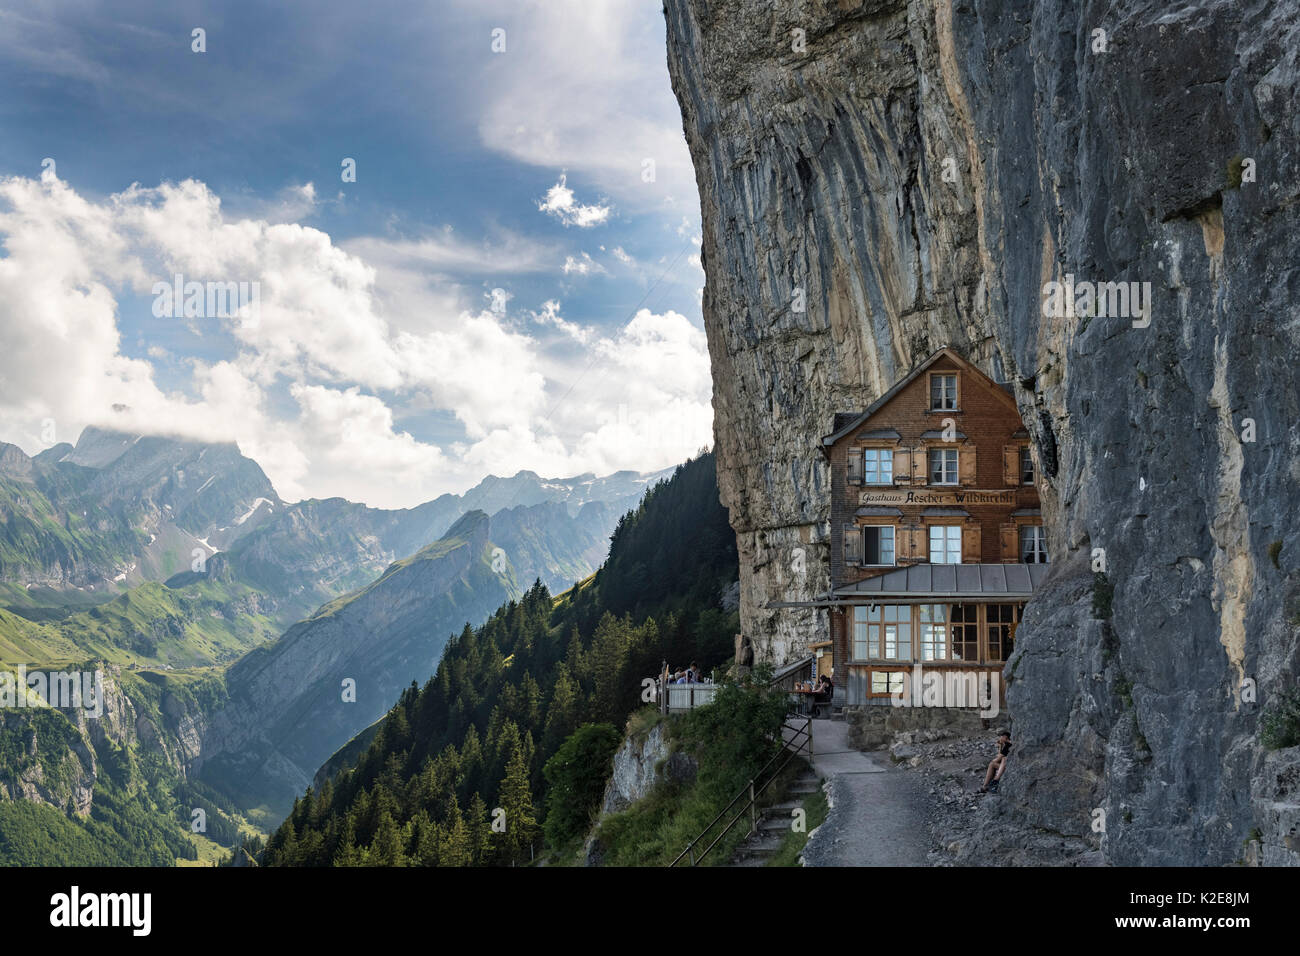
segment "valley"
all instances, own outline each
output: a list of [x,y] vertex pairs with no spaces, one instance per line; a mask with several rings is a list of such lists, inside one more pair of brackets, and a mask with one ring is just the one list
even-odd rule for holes
[[[11,863],[33,849],[22,842],[29,833],[59,834],[75,855],[140,863],[119,833],[128,818],[149,821],[127,829],[146,834],[150,864],[205,856],[279,820],[329,755],[384,714],[406,685],[431,676],[449,638],[519,595],[534,580],[559,591],[590,575],[604,558],[617,520],[662,476],[627,473],[548,480],[527,471],[402,511],[384,511],[337,498],[284,503],[257,465],[233,447],[86,429],[79,441],[29,457],[12,445],[0,449],[0,670],[73,667],[101,675],[107,712],[99,719],[65,708],[0,711],[0,802],[36,803],[40,809],[0,809],[21,821]],[[202,808],[205,829],[194,833],[190,818]]]

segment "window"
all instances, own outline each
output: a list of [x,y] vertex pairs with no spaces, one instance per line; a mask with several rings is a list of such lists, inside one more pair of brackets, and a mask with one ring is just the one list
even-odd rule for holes
[[854,608],[854,637],[853,656],[855,660],[878,659],[908,661],[912,660],[911,635],[911,605],[859,605]]
[[1030,485],[1034,484],[1035,478],[1034,466],[1029,446],[1025,446],[1020,449],[1020,460],[1021,484]]
[[1044,530],[1041,525],[1023,525],[1020,529],[1020,550],[1022,563],[1048,563]]
[[870,676],[870,696],[897,696],[904,693],[906,672],[902,671],[871,671]]
[[929,476],[931,485],[958,485],[958,451],[954,449],[930,449],[929,454]]
[[895,528],[891,526],[868,526],[862,530],[864,540],[865,554],[863,563],[867,565],[895,565]]
[[1013,649],[1020,606],[1007,604],[988,604],[986,610],[988,625],[988,659],[995,662],[1008,660]]
[[864,660],[869,659],[868,642],[868,608],[864,606],[854,606],[853,660]]
[[931,410],[957,410],[957,374],[935,374],[930,377]]
[[930,526],[929,530],[930,548],[930,564],[956,564],[961,563],[961,526]]
[[943,660],[948,658],[948,606],[941,605],[921,605],[919,609],[920,629],[920,657],[921,661]]
[[952,659],[958,661],[977,662],[979,653],[978,626],[978,605],[953,605],[951,609],[952,635]]
[[868,484],[893,484],[893,452],[889,449],[869,449],[864,449],[863,458],[864,464],[863,483]]

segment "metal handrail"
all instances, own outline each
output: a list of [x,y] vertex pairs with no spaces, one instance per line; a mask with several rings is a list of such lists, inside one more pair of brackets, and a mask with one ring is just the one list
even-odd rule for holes
[[[751,818],[751,834],[757,830],[757,800],[779,776],[792,759],[804,750],[803,743],[791,750],[791,746],[802,737],[808,737],[808,755],[812,757],[812,718],[799,715],[786,715],[803,719],[803,727],[795,727],[783,722],[782,730],[789,729],[796,731],[789,740],[784,741],[780,749],[750,780],[730,802],[678,856],[668,866],[675,867],[689,855],[691,867],[698,865],[747,812]],[[696,857],[694,849],[747,792],[749,798],[746,804],[702,852]],[[757,790],[754,785],[772,765],[784,755],[785,759]]]

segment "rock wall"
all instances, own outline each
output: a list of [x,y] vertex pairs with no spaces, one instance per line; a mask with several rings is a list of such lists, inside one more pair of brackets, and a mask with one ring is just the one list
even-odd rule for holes
[[666,721],[660,721],[643,735],[630,735],[614,755],[610,777],[607,783],[600,810],[601,815],[622,812],[648,795],[656,784],[663,782],[687,783],[694,779],[697,767],[693,758],[673,748],[668,738]]
[[[1300,166],[1295,86],[1300,3],[1193,0],[1184,3],[967,0],[665,0],[669,65],[700,187],[703,219],[704,315],[712,361],[719,484],[741,547],[742,621],[765,657],[784,661],[826,628],[817,612],[764,607],[826,589],[827,471],[818,446],[836,411],[861,409],[936,347],[954,345],[997,380],[1010,382],[1035,444],[1053,571],[1031,605],[1007,676],[1019,748],[1017,770],[1002,788],[1017,824],[1090,837],[1099,808],[1107,821],[1099,845],[1118,864],[1229,864],[1256,835],[1263,862],[1300,862],[1294,851],[1296,747],[1266,757],[1256,738],[1260,712],[1296,681],[1300,611],[1300,394],[1296,381]],[[1114,311],[1080,300],[1072,314],[1046,315],[1044,289],[1051,282],[1136,283],[1146,308]],[[1103,548],[1108,594],[1093,575]],[[998,833],[981,842],[997,862]]]
[[583,844],[582,857],[584,866],[598,866],[603,864],[607,847],[601,842],[599,821],[608,815],[624,812],[646,797],[660,784],[689,784],[694,780],[699,767],[693,757],[674,748],[668,734],[667,719],[658,722],[647,731],[629,734],[614,755],[610,775],[606,785],[597,819]]
[[[198,753],[205,720],[202,706],[188,693],[176,695],[167,686],[124,673],[120,666],[93,660],[63,671],[101,673],[103,699],[97,711],[94,698],[86,698],[84,706],[49,707],[36,692],[23,696],[28,704],[0,709],[0,736],[10,743],[9,779],[0,782],[0,799],[40,802],[67,813],[86,817],[93,807],[95,785],[105,770],[100,758],[102,748],[125,754],[150,754],[154,759],[147,768],[136,768],[130,782],[119,779],[119,786],[139,785],[141,778],[163,777],[173,782],[187,778],[190,760]],[[207,696],[220,695],[220,680],[208,679],[203,690]],[[46,676],[56,669],[39,669]]]

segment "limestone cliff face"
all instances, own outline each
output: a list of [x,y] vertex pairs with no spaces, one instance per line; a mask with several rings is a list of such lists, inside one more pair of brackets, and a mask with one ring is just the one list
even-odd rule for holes
[[[121,667],[100,661],[89,661],[66,670],[100,674],[104,698],[96,710],[94,697],[86,699],[85,706],[48,707],[34,694],[26,706],[6,707],[0,714],[0,734],[18,746],[10,753],[10,778],[0,782],[0,799],[36,801],[85,818],[91,811],[98,781],[105,772],[103,753],[149,753],[157,761],[144,772],[174,781],[186,779],[190,761],[198,752],[206,721],[201,705],[190,692],[175,693],[175,687],[124,672]],[[205,697],[220,696],[220,680],[208,679],[202,689]],[[122,782],[123,767],[116,767],[120,787],[139,783],[134,777],[130,784]]]
[[[1300,185],[1296,80],[1300,3],[1197,0],[1185,3],[958,0],[666,0],[670,68],[702,194],[705,319],[714,369],[719,483],[741,546],[743,623],[767,657],[788,659],[826,626],[816,612],[764,608],[826,589],[827,472],[818,447],[836,412],[862,408],[935,347],[960,348],[996,380],[1011,382],[1034,443],[1054,570],[1022,626],[1008,695],[1020,748],[1018,771],[1003,789],[1014,826],[988,828],[984,861],[993,861],[1027,824],[1096,841],[1115,864],[1231,863],[1256,828],[1263,840],[1248,856],[1272,863],[1297,863],[1299,748],[1264,755],[1257,734],[1260,712],[1296,679],[1300,601],[1300,392],[1297,388]],[[1072,281],[1151,283],[1147,315],[1044,315],[1044,285]],[[1114,599],[1097,596],[1090,562],[1101,547]],[[1105,832],[1093,833],[1096,808],[1105,811]]]

